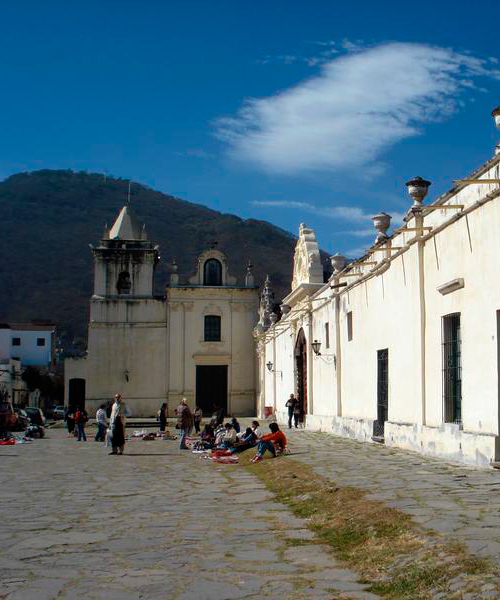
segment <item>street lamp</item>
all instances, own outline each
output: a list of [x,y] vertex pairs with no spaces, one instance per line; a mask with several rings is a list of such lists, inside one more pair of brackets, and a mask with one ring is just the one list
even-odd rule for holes
[[315,356],[321,356],[320,347],[321,349],[321,342],[317,341],[319,340],[314,340],[311,344]]
[[276,373],[280,373],[281,380],[282,378],[283,380],[283,372],[278,370],[274,370],[273,368],[273,364],[270,360],[266,365],[269,372]]
[[328,363],[334,363],[336,366],[336,362],[335,355],[333,354],[322,354],[320,350],[321,350],[321,342],[315,339],[314,342],[311,342],[311,346],[314,353],[314,358],[318,358],[321,357],[321,359]]

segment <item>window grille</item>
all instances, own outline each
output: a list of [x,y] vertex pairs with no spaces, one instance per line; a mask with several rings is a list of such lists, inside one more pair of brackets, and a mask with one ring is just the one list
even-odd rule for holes
[[462,398],[462,376],[461,353],[461,337],[460,314],[456,313],[443,317],[442,328],[442,348],[444,421],[448,422],[461,424],[462,420],[461,410]]
[[39,347],[41,347],[45,346],[45,338],[37,338],[37,343],[35,344]]
[[222,286],[222,265],[218,260],[214,259],[208,259],[204,264],[204,285],[209,286]]
[[384,438],[384,425],[388,418],[388,349],[377,350],[377,419],[373,425],[374,437]]
[[20,346],[21,344],[21,338],[19,337],[13,337],[12,340],[12,346]]
[[213,315],[207,315],[204,319],[204,341],[221,341],[221,317]]

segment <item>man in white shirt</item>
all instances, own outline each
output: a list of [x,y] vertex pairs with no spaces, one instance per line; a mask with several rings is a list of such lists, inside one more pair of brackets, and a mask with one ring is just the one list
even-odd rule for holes
[[105,438],[107,426],[107,421],[106,414],[105,405],[101,405],[99,409],[97,410],[96,415],[96,419],[98,430],[95,437],[95,441],[105,441]]

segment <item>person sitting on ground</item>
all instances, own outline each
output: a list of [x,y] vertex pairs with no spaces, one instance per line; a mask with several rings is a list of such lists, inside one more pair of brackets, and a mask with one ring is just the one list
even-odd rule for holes
[[210,424],[206,424],[201,434],[201,443],[205,449],[209,449],[213,447],[215,442],[215,438],[213,429]]
[[259,421],[253,420],[251,424],[251,428],[252,430],[255,434],[256,438],[261,438],[264,434],[260,427]]
[[236,434],[239,434],[241,429],[240,425],[236,417],[233,416],[231,419],[231,424],[236,432]]
[[238,452],[242,452],[249,448],[255,446],[257,442],[257,437],[255,433],[250,426],[248,427],[238,440],[235,444],[230,450],[233,453]]
[[221,448],[228,448],[233,447],[237,440],[236,432],[232,425],[229,422],[224,425],[224,432],[220,435],[218,437],[216,441],[216,445]]
[[263,459],[266,450],[269,450],[274,457],[276,457],[277,453],[281,453],[285,450],[287,442],[286,437],[283,432],[281,432],[277,423],[270,423],[269,427],[272,432],[261,437],[258,444],[257,453],[251,462],[257,462]]

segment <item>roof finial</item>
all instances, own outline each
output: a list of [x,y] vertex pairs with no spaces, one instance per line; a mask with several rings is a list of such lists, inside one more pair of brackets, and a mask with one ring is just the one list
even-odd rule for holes
[[128,191],[127,205],[130,206],[131,188],[131,180],[129,180]]

